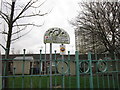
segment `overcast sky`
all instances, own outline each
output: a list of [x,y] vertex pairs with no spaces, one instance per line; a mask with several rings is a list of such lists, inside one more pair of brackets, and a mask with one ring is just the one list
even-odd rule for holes
[[[44,13],[51,11],[50,13],[38,19],[32,19],[28,21],[35,21],[39,24],[45,24],[42,27],[38,28],[33,28],[33,29],[30,33],[18,40],[14,43],[11,46],[11,50],[15,51],[15,52],[19,50],[22,52],[23,49],[26,49],[27,51],[28,52],[39,53],[39,50],[42,49],[44,54],[45,50],[45,46],[43,40],[44,35],[46,31],[50,28],[56,27],[64,29],[69,35],[70,37],[70,44],[66,45],[66,54],[68,50],[73,54],[74,52],[75,54],[75,36],[74,29],[72,25],[70,25],[69,21],[74,20],[74,18],[78,15],[78,11],[80,11],[80,6],[79,8],[78,2],[85,1],[89,2],[90,1],[98,1],[96,0],[46,0],[47,1],[39,8],[41,8],[41,12]],[[53,44],[53,48],[52,51],[57,50],[57,53],[61,52],[60,51],[60,44]],[[18,1],[22,4],[23,3],[30,0],[17,0],[16,3],[17,5]],[[4,35],[0,35],[0,43],[4,44],[2,40],[5,38],[1,37]],[[48,43],[46,47],[47,53],[49,53],[49,45]],[[0,46],[0,48],[3,54],[4,52],[4,51]],[[38,0],[41,2],[45,1],[45,0]],[[105,0],[99,0],[102,1],[107,1]],[[113,0],[107,0],[110,1],[115,1]],[[10,0],[5,0],[8,1],[10,2]],[[2,0],[0,0],[1,3]],[[3,28],[3,25],[2,26]]]
[[[66,45],[66,51],[68,51],[68,50],[72,53],[74,53],[75,49],[75,37],[74,30],[73,26],[69,24],[69,21],[74,19],[77,15],[79,10],[78,2],[81,0],[47,0],[43,5],[41,8],[41,12],[49,12],[51,9],[51,12],[43,17],[41,17],[41,20],[36,20],[37,22],[42,24],[44,21],[44,25],[38,29],[39,28],[34,28],[30,33],[18,40],[13,44],[12,43],[11,49],[14,49],[14,51],[20,50],[21,52],[24,48],[28,51],[35,53],[39,53],[39,50],[42,49],[44,53],[45,49],[45,46],[43,40],[44,35],[46,31],[50,28],[54,27],[58,27],[64,29],[70,36],[70,44]],[[53,51],[56,50],[57,50],[58,54],[60,51],[60,44],[53,44]],[[49,44],[48,43],[46,48],[48,54],[49,52]]]

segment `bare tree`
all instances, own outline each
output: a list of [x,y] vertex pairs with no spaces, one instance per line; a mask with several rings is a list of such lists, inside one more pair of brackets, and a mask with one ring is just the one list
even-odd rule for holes
[[[2,22],[0,22],[0,25],[5,25],[6,26],[2,29],[1,33],[2,31],[6,36],[6,47],[7,51],[6,54],[6,58],[8,58],[10,50],[11,42],[12,42],[22,37],[28,33],[29,32],[30,32],[30,28],[29,30],[29,31],[28,31],[23,34],[22,32],[27,30],[27,27],[32,26],[32,27],[35,26],[39,27],[42,25],[37,25],[33,22],[29,20],[31,20],[35,18],[36,17],[38,17],[46,15],[47,13],[42,14],[40,10],[40,7],[46,2],[40,2],[42,3],[38,2],[41,0],[25,0],[25,2],[23,3],[19,2],[22,0],[2,0],[1,3],[2,3],[1,5],[2,9],[0,11],[0,18]],[[8,62],[6,62],[6,71],[5,75],[8,75]],[[6,78],[5,81],[5,87],[9,86],[7,84],[8,80]],[[0,26],[2,27],[4,26]]]
[[100,47],[102,46],[104,50],[105,47],[105,52],[107,51],[111,54],[113,55],[115,53],[120,53],[120,3],[119,1],[117,2],[96,2],[84,3],[80,3],[80,4],[84,9],[77,17],[74,24],[77,28],[84,31],[84,36],[85,34],[88,38],[86,39],[90,39],[88,41],[89,45],[91,44],[95,44],[94,45],[93,47],[98,46],[96,47]]
[[[42,25],[36,25],[34,22],[30,21],[32,17],[33,20],[36,17],[38,17],[46,15],[47,13],[42,14],[40,10],[39,11],[40,7],[44,4],[44,2],[40,3],[41,2],[37,2],[40,0],[29,0],[25,1],[28,2],[23,4],[23,2],[21,6],[21,3],[18,1],[20,0],[15,1],[17,0],[10,0],[13,2],[8,1],[10,2],[6,2],[6,0],[3,0],[2,3],[2,10],[0,12],[0,17],[1,15],[0,19],[1,19],[6,22],[3,23],[7,25],[7,27],[2,30],[2,32],[6,32],[7,37],[6,42],[7,53],[7,57],[8,57],[10,50],[10,46],[11,42],[16,40],[27,34],[29,31],[30,33],[30,30],[25,32],[24,34],[20,34],[24,31],[28,29],[26,28],[30,26],[35,26],[39,27]],[[20,4],[18,4],[19,2]],[[1,25],[3,25],[2,23]],[[32,27],[31,28],[32,30]]]

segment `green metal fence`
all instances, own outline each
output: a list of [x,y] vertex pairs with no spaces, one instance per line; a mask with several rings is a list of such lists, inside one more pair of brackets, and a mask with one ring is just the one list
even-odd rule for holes
[[[54,54],[51,55],[53,56],[52,63],[52,76],[50,75],[50,61],[46,55],[43,56],[45,56],[43,59],[42,55],[42,51],[40,50],[39,60],[30,60],[31,58],[26,56],[25,51],[24,49],[24,53],[22,57],[23,58],[15,59],[17,58],[11,59],[0,59],[2,60],[3,68],[3,73],[1,77],[2,77],[2,86],[3,90],[5,88],[92,88],[90,89],[99,88],[120,88],[120,59],[117,58],[116,54],[114,55],[114,59],[108,58],[108,55],[104,55],[104,57],[96,54],[94,55],[89,52],[86,59],[82,59],[80,54],[76,51],[75,53],[76,54],[71,57],[70,52],[67,53],[69,54],[64,56],[60,55],[56,55],[56,50]],[[9,71],[12,71],[7,75],[5,75],[6,69],[6,62],[9,62]],[[50,87],[50,82],[52,82],[52,87]],[[50,77],[52,77],[52,80],[53,81],[50,81]],[[8,83],[6,87],[4,83]],[[6,78],[6,82],[5,81]]]

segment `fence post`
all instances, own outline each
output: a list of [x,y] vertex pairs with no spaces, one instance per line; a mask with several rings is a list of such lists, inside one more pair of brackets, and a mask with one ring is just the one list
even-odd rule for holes
[[23,56],[23,60],[22,69],[22,88],[24,88],[24,71],[25,59],[25,53],[26,49],[23,49],[23,54],[24,52]]
[[[62,65],[62,88],[65,88],[65,84],[64,86],[65,82],[65,78],[64,75],[65,77],[65,72],[63,70],[64,70],[64,66]],[[64,63],[64,55],[62,55],[62,63]]]
[[[8,74],[8,65],[9,61],[7,61],[7,55],[8,49],[7,48],[3,48],[5,49],[5,60],[2,62],[4,62],[3,66],[4,66],[3,76],[7,76]],[[8,78],[6,77],[7,78],[3,77],[3,88],[8,88]]]
[[0,90],[2,89],[2,56],[0,51]]
[[[114,56],[116,69],[117,72],[119,71],[118,66],[119,66],[117,56],[116,58],[116,53],[114,53]],[[119,76],[118,78],[119,74],[117,73],[116,73],[117,79],[117,84],[119,90]]]
[[56,53],[56,49],[55,51],[55,56],[54,60],[55,66],[55,88],[57,85],[57,76],[56,78],[57,74],[56,76],[57,72],[57,60]]
[[77,78],[76,76],[77,82],[77,88],[80,88],[80,78],[79,65],[79,55],[77,50],[75,53],[76,66],[76,72]]
[[40,54],[39,65],[39,75],[40,73],[39,80],[39,87],[40,89],[42,85],[41,84],[41,75],[42,69],[41,71],[42,67],[42,50],[40,50]]
[[69,88],[71,88],[71,77],[70,74],[71,76],[70,67],[70,51],[68,51],[68,70],[69,82]]
[[91,52],[88,52],[88,59],[89,63],[90,75],[90,88],[93,89],[93,80],[92,67],[92,61],[91,56]]
[[50,90],[52,89],[52,43],[50,43],[50,64],[49,68],[50,72],[50,87],[51,89]]

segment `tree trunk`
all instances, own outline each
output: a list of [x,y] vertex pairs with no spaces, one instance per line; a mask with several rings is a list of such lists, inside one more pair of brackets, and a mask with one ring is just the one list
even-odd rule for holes
[[[13,23],[14,10],[15,6],[15,2],[12,2],[11,10],[10,19],[8,26],[9,29],[7,38],[6,51],[6,61],[5,60],[6,67],[5,76],[8,76],[8,70],[9,64],[9,60],[7,60],[8,59],[9,59],[10,48],[11,42],[12,33]],[[5,78],[5,88],[8,88],[8,78]]]

